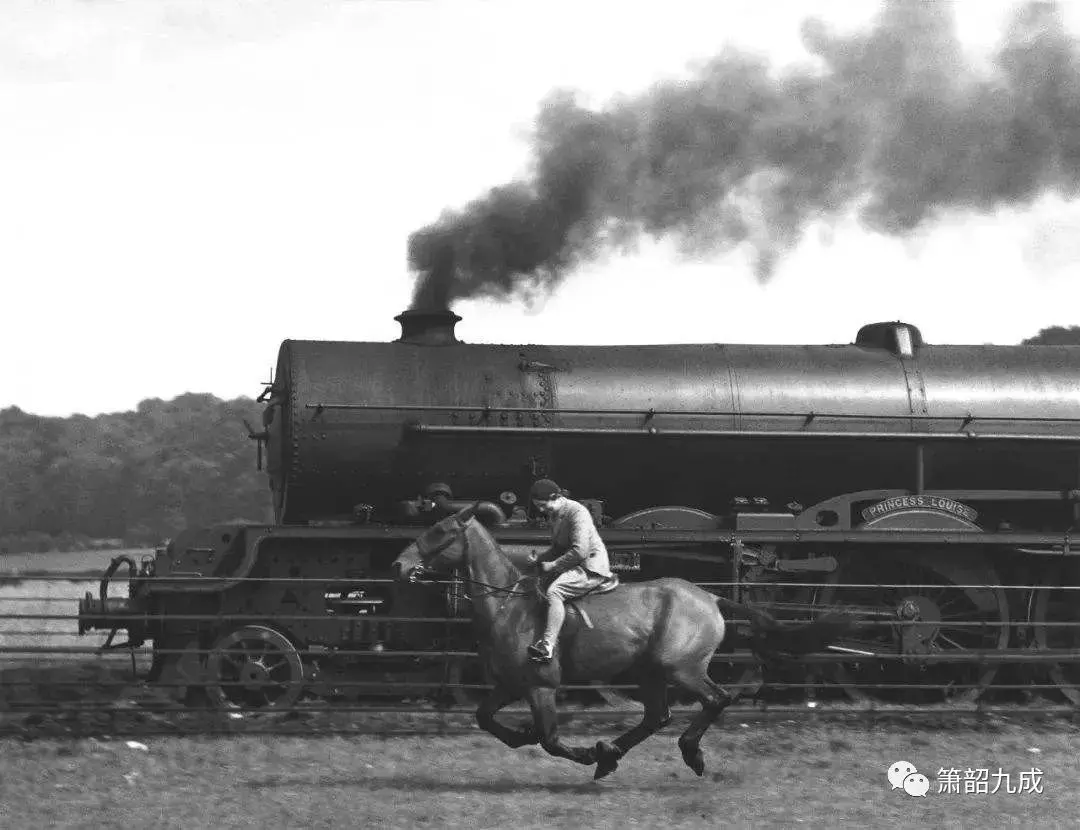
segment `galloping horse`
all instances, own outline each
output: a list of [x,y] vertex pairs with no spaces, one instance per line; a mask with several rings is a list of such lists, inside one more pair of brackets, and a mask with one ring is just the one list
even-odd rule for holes
[[[841,618],[823,619],[797,627],[783,628],[768,614],[716,596],[685,580],[671,577],[630,584],[585,599],[593,626],[585,626],[569,615],[551,664],[530,662],[526,651],[542,622],[534,576],[522,575],[486,529],[503,519],[496,506],[479,502],[430,526],[393,563],[399,579],[415,581],[428,572],[444,572],[463,565],[467,572],[464,578],[474,607],[481,653],[495,688],[476,711],[477,723],[511,748],[539,743],[548,753],[585,765],[597,764],[594,779],[612,773],[625,753],[670,722],[667,685],[672,682],[701,700],[702,708],[678,740],[684,762],[700,776],[704,772],[704,757],[699,744],[703,734],[733,700],[733,695],[710,679],[706,671],[717,648],[725,638],[725,622],[719,607],[749,615],[754,629],[750,647],[764,659],[819,650],[847,626]],[[579,678],[604,681],[627,673],[637,681],[645,712],[642,722],[611,742],[600,741],[593,747],[566,746],[557,735],[556,694],[564,669]],[[529,702],[534,724],[523,729],[511,729],[494,718],[499,709],[524,697]]]

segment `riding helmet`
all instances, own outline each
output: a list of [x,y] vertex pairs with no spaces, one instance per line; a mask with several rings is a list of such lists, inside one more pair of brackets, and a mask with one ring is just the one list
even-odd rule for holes
[[531,489],[530,496],[531,500],[539,500],[544,501],[553,498],[562,494],[561,488],[551,479],[540,479],[533,484]]

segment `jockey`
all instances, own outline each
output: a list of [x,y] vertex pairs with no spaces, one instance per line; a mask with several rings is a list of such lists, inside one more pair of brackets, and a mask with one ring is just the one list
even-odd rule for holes
[[550,479],[542,479],[534,483],[530,496],[534,506],[552,521],[552,545],[536,558],[544,580],[548,580],[543,592],[548,604],[547,626],[543,637],[528,649],[531,658],[538,662],[550,662],[565,616],[564,601],[593,592],[615,579],[609,563],[608,553],[588,509],[583,505],[564,496],[558,485]]

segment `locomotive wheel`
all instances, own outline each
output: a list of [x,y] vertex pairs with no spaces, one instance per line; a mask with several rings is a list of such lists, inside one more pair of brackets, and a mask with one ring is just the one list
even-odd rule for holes
[[[819,604],[854,615],[856,631],[833,645],[883,656],[887,659],[864,658],[837,664],[830,673],[851,699],[863,703],[972,703],[982,695],[997,674],[997,666],[973,661],[948,661],[947,656],[1005,649],[1009,638],[1009,612],[1005,592],[999,587],[1000,583],[991,564],[979,556],[907,550],[882,553],[867,551],[839,555],[839,566],[819,595]],[[860,586],[846,589],[844,583]]]
[[[1054,584],[1047,584],[1034,592],[1031,617],[1036,648],[1040,650],[1076,650],[1080,645],[1080,612],[1077,591],[1059,587],[1065,583],[1058,581]],[[1072,703],[1080,705],[1080,662],[1063,662],[1048,664],[1048,673],[1062,695]]]
[[250,625],[238,628],[220,638],[214,645],[207,657],[207,694],[211,703],[219,709],[285,709],[295,704],[304,688],[304,668],[299,654],[291,641],[280,632],[267,626]]

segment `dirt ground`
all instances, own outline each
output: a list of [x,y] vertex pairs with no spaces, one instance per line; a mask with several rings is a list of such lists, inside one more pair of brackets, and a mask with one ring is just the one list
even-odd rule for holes
[[[0,826],[7,828],[231,828],[450,827],[487,828],[620,827],[1054,827],[1075,826],[1080,804],[1079,729],[1067,723],[925,730],[918,727],[788,723],[729,723],[705,736],[707,770],[701,779],[682,764],[675,742],[681,725],[677,722],[636,749],[610,778],[594,783],[589,769],[550,757],[535,747],[512,751],[482,732],[456,737],[421,735],[406,737],[143,737],[132,747],[128,738],[0,740]],[[926,797],[913,796],[888,784],[887,770],[897,760],[912,764],[930,780]],[[975,779],[983,769],[989,770],[988,788],[1000,791],[979,793]],[[597,734],[567,734],[576,743],[593,743]],[[956,769],[957,792],[949,792],[949,770]],[[965,793],[965,774],[974,791]]]

